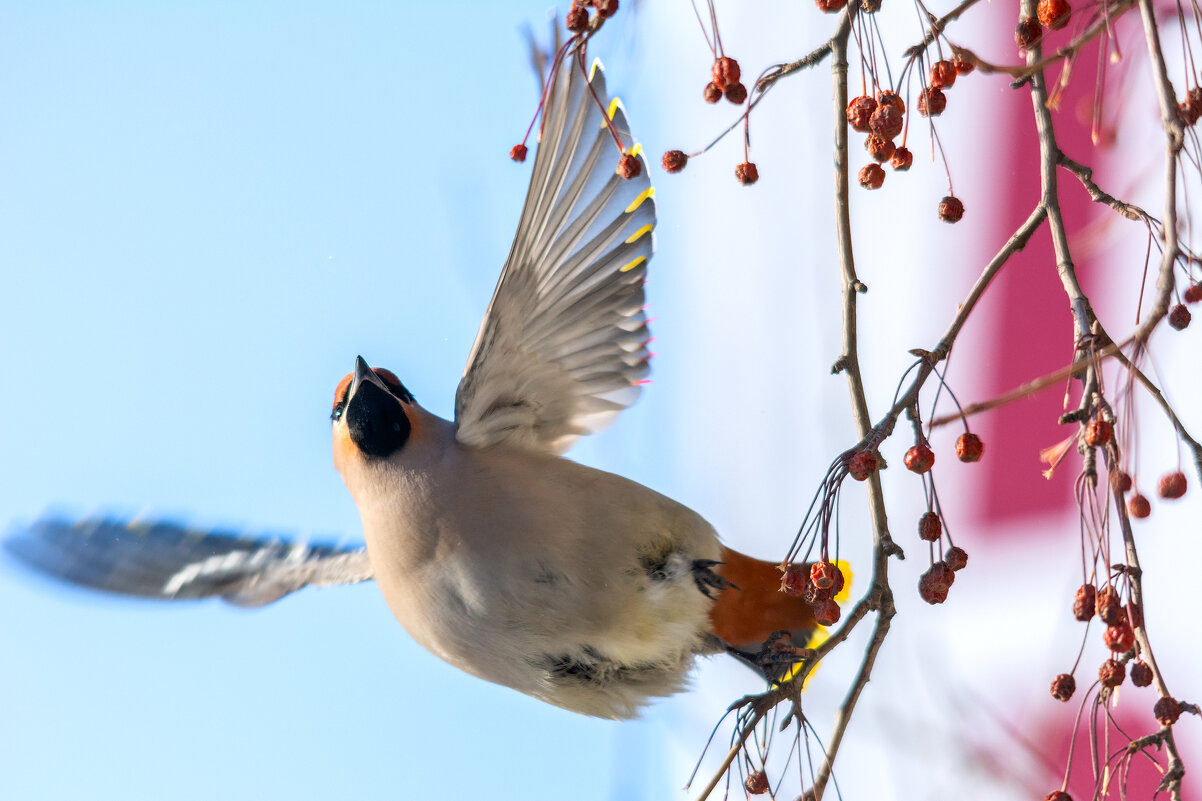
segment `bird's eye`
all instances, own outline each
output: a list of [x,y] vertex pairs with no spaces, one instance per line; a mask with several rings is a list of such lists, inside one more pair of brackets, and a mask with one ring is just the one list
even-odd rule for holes
[[331,414],[331,420],[335,422],[339,421],[343,415],[345,407],[344,403],[339,402],[334,407]]
[[349,373],[342,378],[336,388],[334,402],[331,415],[331,419],[336,422],[342,417],[353,376]]

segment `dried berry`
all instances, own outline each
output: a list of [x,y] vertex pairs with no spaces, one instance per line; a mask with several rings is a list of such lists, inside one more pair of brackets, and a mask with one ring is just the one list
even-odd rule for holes
[[1062,790],[1057,790],[1050,793],[1045,797],[1044,801],[1073,801],[1070,795],[1066,792]]
[[982,457],[984,448],[983,443],[978,436],[970,432],[967,432],[959,437],[955,444],[955,451],[958,459],[963,462],[969,463],[979,461]]
[[738,181],[744,185],[750,185],[758,181],[758,171],[755,164],[750,162],[744,162],[736,166],[735,174]]
[[1094,616],[1096,609],[1096,588],[1091,584],[1085,584],[1078,588],[1075,594],[1073,606],[1073,613],[1076,620],[1083,622],[1090,620]]
[[1179,110],[1183,123],[1188,126],[1194,126],[1202,116],[1202,87],[1196,86],[1187,92],[1186,99],[1179,105]]
[[862,450],[854,453],[850,458],[848,464],[848,471],[853,479],[860,481],[866,480],[878,467],[879,461],[877,454],[873,451]]
[[1067,0],[1039,0],[1037,8],[1038,20],[1043,26],[1052,30],[1060,30],[1068,24],[1072,11],[1071,6]]
[[1165,499],[1179,499],[1185,495],[1187,488],[1187,482],[1185,473],[1178,471],[1166,475],[1161,478],[1158,485],[1158,494]]
[[952,61],[945,60],[941,60],[934,63],[930,69],[930,83],[937,87],[948,88],[954,85],[957,75],[957,69]]
[[955,580],[955,571],[946,563],[941,561],[933,564],[926,574],[930,576],[930,580],[943,587],[951,587]]
[[804,593],[807,578],[805,569],[802,565],[790,564],[786,568],[782,576],[780,590],[791,596],[797,597],[801,597]]
[[[875,160],[879,162],[883,162],[889,160],[895,151],[896,147],[892,139],[886,138],[876,133],[870,133],[866,139],[865,146],[870,156]],[[893,107],[885,107],[890,111]]]
[[918,531],[920,539],[927,541],[934,542],[939,540],[942,534],[942,525],[939,516],[935,513],[930,511],[921,515],[918,525]]
[[[954,196],[949,195],[944,197],[940,202],[938,210],[939,218],[945,222],[952,223],[956,223],[962,219],[964,212],[964,207],[962,201]],[[976,459],[967,460],[961,457],[961,461],[976,461]],[[958,443],[956,448],[959,449]]]
[[861,186],[871,190],[878,189],[882,186],[885,179],[885,172],[877,163],[872,163],[862,168],[858,174],[858,180]]
[[1150,666],[1141,659],[1132,664],[1130,672],[1131,679],[1133,684],[1138,687],[1145,687],[1150,685],[1153,680],[1153,672]]
[[927,86],[921,91],[918,101],[918,110],[921,115],[933,117],[938,116],[945,110],[947,102],[946,96],[940,87],[936,86]]
[[1132,487],[1133,482],[1129,474],[1124,471],[1119,471],[1113,474],[1113,485],[1115,490],[1121,494],[1128,492]]
[[1042,36],[1042,28],[1037,19],[1033,17],[1029,17],[1020,21],[1016,27],[1014,36],[1016,44],[1023,49],[1031,49],[1038,44]]
[[877,108],[877,100],[867,96],[860,96],[852,100],[847,106],[846,115],[848,123],[853,129],[859,132],[867,132],[871,129],[870,122],[873,114]]
[[835,583],[835,575],[838,571],[834,564],[826,560],[822,560],[813,564],[810,571],[810,580],[820,589],[828,589],[833,587]]
[[925,444],[920,443],[910,448],[905,454],[904,461],[906,468],[913,472],[920,474],[928,472],[934,464],[935,456],[932,450]]
[[1187,307],[1181,303],[1173,306],[1169,313],[1168,318],[1169,325],[1177,330],[1182,330],[1188,327],[1192,319],[1192,315]]
[[671,150],[664,153],[661,162],[663,169],[669,173],[677,173],[683,170],[687,164],[688,158],[687,154],[680,150]]
[[866,13],[875,13],[880,10],[882,4],[882,0],[861,0],[861,8]]
[[906,147],[902,146],[895,149],[891,162],[891,165],[895,171],[905,171],[909,170],[913,162],[913,154]]
[[895,107],[899,113],[904,115],[905,111],[905,104],[901,97],[891,90],[883,90],[877,93],[876,98],[878,105],[891,105]]
[[1149,517],[1151,510],[1150,503],[1146,497],[1138,493],[1132,496],[1127,505],[1129,515],[1134,518],[1141,519]]
[[580,6],[573,6],[567,13],[565,19],[566,26],[568,30],[574,33],[580,33],[586,30],[589,25],[589,18],[587,9]]
[[1123,620],[1119,624],[1109,626],[1103,636],[1104,641],[1108,648],[1117,653],[1124,653],[1130,650],[1134,644],[1134,633],[1127,621]]
[[1052,697],[1059,701],[1066,702],[1070,700],[1076,688],[1076,683],[1074,677],[1070,674],[1062,673],[1055,677],[1051,684],[1050,690]]
[[959,571],[965,568],[968,562],[968,555],[965,550],[957,546],[954,546],[946,551],[944,562],[954,571]]
[[753,771],[748,777],[745,783],[746,790],[750,794],[757,795],[767,793],[770,788],[769,782],[766,774],[762,771]]
[[1113,426],[1107,421],[1099,417],[1091,420],[1084,430],[1084,439],[1087,445],[1091,447],[1099,447],[1104,445],[1111,440],[1113,432]]
[[945,602],[948,594],[948,586],[939,584],[933,580],[928,572],[923,574],[920,578],[919,585],[920,595],[925,602],[933,605]]
[[1099,679],[1101,684],[1105,687],[1113,688],[1121,685],[1126,676],[1126,668],[1124,663],[1112,658],[1103,663],[1099,670]]
[[617,172],[623,179],[630,180],[640,175],[642,171],[642,165],[640,160],[634,156],[627,154],[623,154],[619,160],[617,168]]
[[711,82],[705,86],[703,95],[705,102],[711,104],[717,103],[723,96],[723,90],[717,83]]
[[825,626],[833,626],[839,621],[841,614],[841,610],[837,602],[829,599],[814,607],[813,612],[815,621],[820,625]]
[[724,95],[728,101],[739,106],[746,100],[748,92],[745,86],[741,83],[736,83],[726,88]]
[[1202,301],[1202,284],[1195,283],[1187,287],[1183,295],[1184,300],[1188,303],[1193,304]]
[[812,581],[807,579],[802,597],[805,602],[816,608],[832,598],[835,593],[834,588],[821,589],[816,586]]
[[723,56],[716,59],[712,67],[713,81],[721,88],[725,90],[739,83],[741,76],[741,69],[737,61],[731,57]]
[[975,64],[961,53],[956,53],[953,57],[952,61],[958,75],[967,75],[975,70]]
[[1179,719],[1181,711],[1180,705],[1174,698],[1167,696],[1163,696],[1155,703],[1153,712],[1157,720],[1161,725],[1166,727],[1171,726]]
[[902,132],[904,124],[904,115],[893,104],[883,104],[878,106],[875,112],[871,115],[869,124],[872,131],[887,139],[892,139]]
[[1108,626],[1115,626],[1124,620],[1123,610],[1116,591],[1113,587],[1108,585],[1096,593],[1095,606],[1098,617]]
[[840,11],[846,4],[847,0],[815,0],[817,7],[825,13],[834,13]]
[[593,3],[597,10],[599,16],[603,18],[608,18],[617,13],[619,6],[619,0],[593,0]]

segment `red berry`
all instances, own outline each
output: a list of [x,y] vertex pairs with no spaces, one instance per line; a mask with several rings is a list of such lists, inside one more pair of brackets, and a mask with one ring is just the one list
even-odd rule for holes
[[1073,801],[1070,795],[1062,790],[1057,790],[1050,793],[1045,797],[1044,801]]
[[1131,517],[1139,519],[1143,519],[1149,517],[1151,510],[1150,503],[1146,497],[1137,493],[1128,502],[1128,512]]
[[1107,421],[1099,417],[1092,419],[1086,427],[1084,433],[1084,438],[1087,445],[1091,447],[1097,447],[1102,446],[1111,440],[1113,429],[1112,425]]
[[1096,592],[1095,587],[1091,584],[1085,584],[1078,588],[1075,594],[1073,606],[1073,613],[1076,620],[1083,622],[1090,620],[1094,616],[1096,609]]
[[587,10],[583,7],[579,6],[574,6],[567,12],[565,20],[567,29],[575,33],[579,33],[584,31],[588,28],[589,22],[589,18]]
[[939,517],[936,513],[928,511],[921,516],[918,525],[919,538],[925,541],[934,542],[939,540],[942,534],[942,525]]
[[1124,663],[1112,658],[1103,663],[1099,670],[1099,680],[1104,687],[1114,688],[1120,686],[1126,677],[1126,668]]
[[1098,617],[1108,626],[1114,626],[1123,622],[1124,618],[1122,606],[1119,600],[1118,595],[1114,588],[1108,585],[1096,593],[1095,606]]
[[816,608],[832,598],[835,593],[834,587],[823,589],[818,588],[812,581],[807,579],[802,597],[810,606]]
[[858,174],[858,180],[861,186],[871,190],[878,189],[882,186],[885,179],[885,172],[877,163],[871,163],[862,168]]
[[923,116],[937,117],[945,110],[947,102],[946,96],[940,87],[932,85],[924,88],[919,95],[918,104],[919,113]]
[[913,472],[920,474],[928,472],[934,464],[935,456],[932,450],[926,445],[921,443],[909,448],[905,455],[904,460],[906,468]]
[[793,597],[801,597],[805,591],[806,583],[806,575],[803,565],[789,564],[782,575],[780,590]]
[[753,771],[748,777],[745,783],[746,790],[750,794],[757,795],[767,793],[770,788],[769,781],[765,773],[761,771]]
[[952,61],[958,75],[967,75],[975,70],[975,64],[960,53],[956,53],[953,57]]
[[1075,678],[1070,674],[1062,673],[1055,677],[1051,684],[1050,690],[1052,697],[1059,701],[1066,702],[1070,700],[1076,688]]
[[868,132],[870,128],[872,115],[877,110],[877,101],[871,97],[862,96],[852,99],[846,108],[847,123],[855,130],[859,132]]
[[[874,132],[869,134],[865,142],[865,146],[870,156],[875,160],[879,162],[883,162],[889,160],[895,152],[896,147],[892,139],[886,138]],[[892,110],[891,106],[886,109]]]
[[872,131],[887,139],[892,139],[902,132],[904,121],[904,115],[893,104],[883,104],[878,106],[876,110],[870,117],[869,124]]
[[1038,20],[1044,27],[1054,30],[1060,30],[1067,25],[1071,17],[1072,9],[1068,0],[1039,0],[1037,10]]
[[833,626],[839,621],[841,614],[841,610],[837,602],[829,599],[814,607],[813,612],[815,620],[819,625],[826,626]]
[[1131,649],[1134,644],[1134,632],[1129,624],[1124,620],[1118,624],[1109,626],[1103,636],[1104,641],[1108,648],[1117,653],[1124,653]]
[[1182,304],[1177,304],[1169,311],[1168,320],[1170,326],[1177,330],[1182,330],[1189,326],[1192,316],[1188,308]]
[[845,579],[844,575],[839,567],[835,564],[834,583],[832,589],[832,596],[838,595],[845,588]]
[[953,62],[946,60],[940,60],[933,64],[930,69],[930,83],[937,87],[948,88],[954,85],[957,75],[957,70]]
[[952,223],[956,223],[962,219],[964,212],[964,207],[962,201],[954,196],[949,195],[944,197],[941,201],[938,208],[939,218],[945,222]]
[[750,162],[744,162],[736,166],[735,175],[737,180],[744,185],[750,185],[758,182],[758,171],[755,164]]
[[683,170],[687,164],[688,158],[687,154],[680,150],[671,150],[664,153],[661,162],[663,169],[669,173],[677,173]]
[[1133,482],[1129,474],[1121,470],[1113,474],[1113,485],[1116,491],[1123,495],[1130,490]]
[[893,169],[897,171],[905,171],[909,170],[913,162],[913,154],[906,147],[902,146],[895,149],[891,162]]
[[1031,49],[1039,42],[1042,37],[1042,28],[1036,18],[1032,17],[1028,17],[1020,21],[1016,27],[1014,36],[1016,44],[1023,49]]
[[1158,485],[1158,494],[1165,499],[1179,499],[1185,495],[1187,488],[1187,482],[1185,474],[1179,471],[1165,475],[1161,478]]
[[593,0],[599,16],[604,19],[611,17],[618,12],[619,4],[619,0]]
[[815,0],[817,7],[825,13],[834,13],[842,9],[846,4],[847,0]]
[[1138,687],[1145,687],[1150,685],[1153,680],[1153,672],[1150,666],[1141,659],[1132,664],[1130,672],[1131,679],[1133,684]]
[[510,158],[516,162],[524,162],[527,155],[527,147],[521,143],[513,147],[510,152]]
[[741,69],[737,61],[731,57],[723,56],[716,59],[712,67],[713,81],[721,88],[725,90],[739,83],[741,76]]
[[929,573],[925,573],[920,577],[919,586],[920,595],[925,602],[933,605],[942,603],[946,601],[948,594],[948,586],[935,582],[931,577]]
[[723,96],[723,89],[717,83],[711,82],[705,86],[703,95],[705,102],[711,104],[717,103]]
[[728,101],[739,106],[746,100],[748,92],[745,86],[741,83],[736,83],[726,88],[724,95]]
[[954,546],[945,552],[945,563],[954,571],[959,571],[965,568],[968,562],[968,555],[965,550],[957,546]]
[[815,563],[811,565],[810,576],[810,580],[814,582],[815,586],[820,589],[828,589],[833,587],[835,583],[835,576],[837,569],[833,563],[824,560]]
[[950,587],[955,582],[955,571],[945,562],[935,562],[927,572],[932,581],[941,586]]
[[640,175],[642,171],[642,164],[637,158],[628,154],[623,154],[619,160],[617,168],[617,172],[624,180],[630,180]]
[[1194,283],[1189,286],[1185,291],[1183,297],[1186,302],[1192,304],[1202,301],[1202,284]]
[[967,432],[959,437],[955,444],[955,451],[958,459],[963,462],[969,463],[979,461],[982,457],[984,448],[983,443],[978,436],[970,432]]
[[872,451],[861,450],[854,453],[850,458],[848,464],[848,469],[849,473],[853,479],[860,481],[866,480],[878,467],[879,461],[877,454]]
[[905,111],[905,104],[901,97],[891,90],[883,90],[877,93],[876,98],[878,105],[891,105],[895,107],[897,111],[904,115]]
[[1162,696],[1154,705],[1154,715],[1159,723],[1164,727],[1172,726],[1178,719],[1181,712],[1180,705],[1174,698],[1167,696]]

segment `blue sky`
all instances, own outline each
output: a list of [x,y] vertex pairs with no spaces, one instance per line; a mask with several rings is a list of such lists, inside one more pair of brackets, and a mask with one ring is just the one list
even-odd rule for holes
[[[0,364],[0,449],[11,466],[0,485],[0,527],[51,511],[152,515],[263,532],[360,539],[358,515],[330,462],[328,413],[334,386],[358,355],[394,370],[429,409],[445,415],[519,214],[529,170],[505,158],[528,126],[537,98],[520,26],[546,32],[547,1],[499,3],[4,3],[0,3]],[[0,564],[0,797],[25,799],[398,798],[582,799],[687,798],[680,790],[719,710],[756,684],[742,666],[713,659],[700,668],[696,692],[655,704],[639,722],[613,723],[575,716],[457,672],[411,642],[371,585],[304,592],[255,613],[214,604],[154,605],[62,588]],[[829,78],[782,85],[761,107],[753,133],[762,181],[748,190],[733,185],[742,146],[733,139],[670,181],[655,168],[660,220],[648,287],[655,339],[654,383],[613,428],[578,445],[571,457],[635,478],[700,510],[739,548],[774,559],[788,542],[830,457],[854,441],[842,380],[828,375],[840,345],[829,213]],[[909,359],[902,348],[933,343],[976,270],[962,266],[993,245],[963,225],[895,254],[927,206],[879,193],[856,198],[858,220],[874,226],[861,245],[865,348],[871,401],[880,409]],[[885,783],[844,774],[843,789],[890,798],[910,770],[927,780],[936,771],[888,741],[900,718],[891,698],[933,693],[926,653],[934,646],[982,685],[1010,683],[1012,653],[996,638],[950,637],[940,619],[977,627],[1008,576],[985,570],[963,583],[964,605],[899,618],[843,764],[874,764]],[[699,102],[710,58],[686,3],[649,3],[636,27],[626,5],[593,45],[654,163],[666,148],[696,149],[735,117],[732,109]],[[722,35],[746,70],[798,56],[823,38],[829,22],[801,3],[756,3],[777,25],[728,13]],[[807,704],[816,721],[828,721],[847,674],[835,663],[817,674]],[[907,477],[890,470],[891,514],[903,520],[921,503]],[[928,261],[937,246],[955,254],[926,285],[892,265]],[[941,195],[939,170],[912,171],[912,196]],[[911,587],[924,567],[919,558],[898,566],[898,587]],[[844,531],[864,530],[860,503],[843,506]],[[989,187],[956,179],[969,210]],[[945,137],[953,164],[980,142]],[[1052,660],[1033,660],[1038,697]],[[1003,80],[970,94],[984,107]],[[1049,593],[1072,585],[1068,572],[1050,578]]]

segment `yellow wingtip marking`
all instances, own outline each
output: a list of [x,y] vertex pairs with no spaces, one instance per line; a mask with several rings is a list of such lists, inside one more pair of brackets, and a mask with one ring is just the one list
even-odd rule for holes
[[620,272],[627,272],[634,269],[646,261],[646,256],[639,256],[621,268],[620,267]]
[[654,224],[650,222],[639,229],[628,238],[625,241],[626,244],[632,244],[649,232],[653,230]]
[[604,68],[599,57],[594,57],[589,69],[588,78],[589,82],[591,83],[595,75],[598,70],[604,72]]
[[641,143],[636,143],[627,151],[628,155],[635,156],[640,155],[643,151]]
[[615,96],[610,102],[606,113],[608,118],[612,120],[618,108],[623,107],[619,97]]
[[641,193],[636,198],[623,212],[628,214],[634,212],[639,206],[649,198],[653,198],[655,195],[655,191],[654,187],[649,187]]

